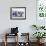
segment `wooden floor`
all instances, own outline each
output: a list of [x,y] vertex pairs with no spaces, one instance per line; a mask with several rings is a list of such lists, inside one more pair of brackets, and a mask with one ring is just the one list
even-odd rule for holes
[[[37,43],[32,42],[31,44],[30,42],[30,46],[37,46]],[[11,43],[13,42],[9,43],[8,42],[8,46],[15,46],[15,43]],[[4,45],[3,41],[2,44],[0,41],[0,46],[4,46]],[[46,44],[45,42],[44,45],[41,46],[46,46]]]

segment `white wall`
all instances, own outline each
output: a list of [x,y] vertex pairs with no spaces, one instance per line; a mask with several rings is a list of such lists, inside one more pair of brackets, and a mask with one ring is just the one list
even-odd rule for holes
[[[32,35],[32,31],[33,32],[31,28],[32,23],[33,24],[36,24],[36,0],[0,0],[0,34],[4,34],[2,33],[10,31],[9,32],[11,31],[9,30],[8,29],[12,27],[17,27],[15,26],[19,27],[19,31],[22,32],[29,32],[30,34],[31,35]],[[10,7],[26,7],[26,20],[10,20]]]

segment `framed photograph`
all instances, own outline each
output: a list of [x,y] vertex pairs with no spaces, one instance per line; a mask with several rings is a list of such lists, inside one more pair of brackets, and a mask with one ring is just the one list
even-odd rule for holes
[[36,6],[36,12],[37,10],[36,15],[36,24],[40,26],[41,24],[41,26],[44,25],[42,26],[46,25],[45,20],[46,22],[46,3],[45,5],[46,1],[46,0],[37,0],[36,3],[37,3]]
[[26,19],[26,7],[11,7],[10,10],[10,19],[15,20],[22,20]]

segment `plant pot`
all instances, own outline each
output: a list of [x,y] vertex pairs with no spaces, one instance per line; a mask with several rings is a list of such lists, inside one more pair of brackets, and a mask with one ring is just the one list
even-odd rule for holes
[[40,39],[40,43],[44,43],[44,40],[46,39]]
[[40,39],[37,39],[37,43],[40,43]]
[[37,41],[39,44],[43,43],[45,39],[37,39]]

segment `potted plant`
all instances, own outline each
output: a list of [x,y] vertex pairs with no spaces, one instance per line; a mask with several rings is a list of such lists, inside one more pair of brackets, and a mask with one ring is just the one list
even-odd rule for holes
[[37,30],[41,29],[45,29],[45,26],[41,26],[33,25],[31,26]]
[[32,27],[36,29],[37,30],[38,30],[38,26],[36,25],[32,25]]
[[46,34],[45,32],[36,32],[33,34],[37,39],[38,43],[40,43],[40,41],[43,37],[46,38],[43,36],[46,36],[45,34]]
[[40,29],[45,29],[45,26],[41,26]]

